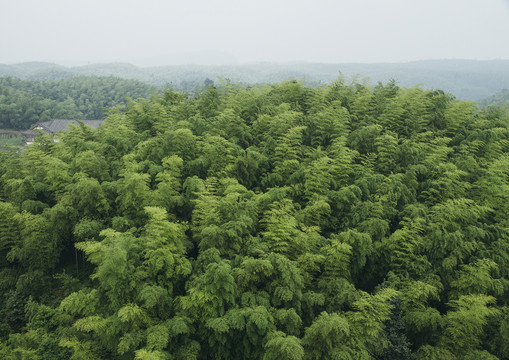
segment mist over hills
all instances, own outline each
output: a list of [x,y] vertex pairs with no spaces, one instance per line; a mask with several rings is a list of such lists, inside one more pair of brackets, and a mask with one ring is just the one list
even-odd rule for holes
[[223,78],[246,84],[275,83],[290,79],[302,79],[308,84],[329,83],[340,77],[361,79],[368,83],[386,82],[394,78],[399,86],[406,87],[420,85],[427,89],[441,89],[463,100],[480,100],[498,93],[509,86],[509,60],[427,60],[402,63],[354,63],[336,64],[314,63],[256,63],[224,65],[177,65],[142,67],[126,63],[101,63],[72,67],[68,67],[52,63],[40,62],[23,63],[11,65],[0,65],[0,75],[13,76],[30,80],[51,80],[79,76],[114,76],[127,79],[136,79],[152,85],[160,86],[171,85],[179,89],[187,90],[189,83],[201,83],[207,79],[217,80]]

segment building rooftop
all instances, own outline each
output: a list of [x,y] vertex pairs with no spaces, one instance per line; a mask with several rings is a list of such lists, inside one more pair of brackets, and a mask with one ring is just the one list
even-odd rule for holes
[[39,134],[34,130],[38,129],[43,130],[43,132],[48,134],[62,131],[68,128],[69,124],[79,125],[79,121],[80,122],[93,128],[97,128],[104,120],[81,120],[59,119],[55,119],[50,121],[42,122],[36,124],[29,129],[22,132],[23,135],[34,135]]
[[[59,119],[54,119],[54,120],[43,122],[35,124],[41,126],[45,129],[52,133],[57,132],[63,131],[63,130],[67,129],[70,124],[79,125],[79,123],[77,120]],[[102,120],[80,120],[83,124],[96,128],[102,123]]]
[[67,129],[70,124],[77,125],[82,123],[95,129],[99,127],[104,120],[81,120],[59,119],[55,119],[50,121],[42,122],[37,123],[27,130],[21,132],[21,134],[25,136],[25,145],[31,144],[34,140],[40,133],[41,130],[44,134],[51,134],[60,132]]

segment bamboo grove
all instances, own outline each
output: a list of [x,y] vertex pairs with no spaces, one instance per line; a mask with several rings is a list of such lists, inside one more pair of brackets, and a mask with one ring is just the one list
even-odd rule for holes
[[75,126],[55,139],[43,136],[25,150],[0,152],[0,359],[294,359],[509,359],[509,114],[505,108],[481,109],[441,91],[399,87],[393,82],[372,86],[340,79],[329,85],[311,89],[296,81],[251,88],[225,82],[220,88],[210,84],[194,97],[171,90],[148,99],[130,100],[125,108],[112,108],[97,132],[85,126]]

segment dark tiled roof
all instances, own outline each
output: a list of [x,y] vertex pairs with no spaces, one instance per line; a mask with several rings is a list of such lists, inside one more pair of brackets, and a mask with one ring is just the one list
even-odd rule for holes
[[[35,125],[28,131],[23,133],[27,133],[31,130],[38,126],[42,126],[46,130],[48,130],[44,132],[53,133],[62,131],[68,128],[69,124],[79,125],[79,122],[77,120],[61,119],[55,119],[53,120],[39,123]],[[84,124],[92,127],[93,128],[97,128],[102,122],[102,120],[79,120]]]
[[35,131],[30,129],[28,130],[22,131],[21,134],[26,136],[29,135],[37,135],[39,134]]

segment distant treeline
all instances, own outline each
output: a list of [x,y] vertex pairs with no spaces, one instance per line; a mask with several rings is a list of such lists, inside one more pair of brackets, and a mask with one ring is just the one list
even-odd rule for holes
[[23,130],[38,122],[50,120],[54,118],[89,119],[99,119],[103,118],[102,108],[125,104],[127,96],[134,99],[150,97],[152,92],[159,91],[156,87],[134,80],[127,80],[114,77],[90,77],[80,76],[65,79],[47,80],[23,80],[13,77],[0,77],[0,128]]
[[436,60],[401,63],[355,64],[290,63],[286,64],[265,63],[236,65],[189,65],[150,67],[144,68],[122,63],[98,64],[76,67],[68,67],[47,63],[27,63],[12,65],[0,65],[0,75],[16,76],[23,79],[36,80],[53,80],[81,76],[114,76],[127,79],[133,79],[157,86],[165,86],[169,83],[175,90],[193,93],[200,90],[206,78],[214,80],[225,78],[237,83],[251,84],[276,83],[290,79],[305,80],[306,85],[332,83],[341,72],[347,78],[359,76],[366,77],[369,83],[385,82],[396,79],[399,86],[408,87],[420,84],[426,89],[441,89],[463,100],[478,100],[491,96],[505,88],[509,82],[509,60],[478,61],[466,60]]
[[479,104],[482,106],[488,106],[493,105],[505,107],[509,107],[509,89],[505,89],[500,92],[494,95],[480,101]]
[[[393,77],[399,85],[412,86],[420,82],[425,87],[432,88],[436,85],[463,99],[478,99],[490,95],[479,102],[483,107],[491,104],[508,106],[509,100],[509,91],[494,92],[509,82],[509,72],[499,66],[503,61],[489,63],[485,62],[451,62],[444,61],[401,64],[353,64],[341,65],[313,64],[287,65],[265,64],[238,66],[178,66],[151,68],[141,68],[127,64],[99,64],[73,68],[69,68],[47,63],[28,63],[16,65],[0,65],[0,128],[23,130],[38,122],[47,121],[55,118],[96,119],[103,118],[103,108],[126,104],[126,97],[134,99],[150,97],[153,92],[159,92],[166,88],[195,95],[215,81],[220,89],[233,82],[258,87],[290,78],[304,78],[303,83],[317,87],[358,71],[369,77],[362,82],[365,86],[376,79],[386,80]],[[343,76],[337,72],[338,66],[344,71]],[[458,63],[455,70],[451,67],[453,63]],[[500,76],[494,76],[492,71],[497,71]]]

